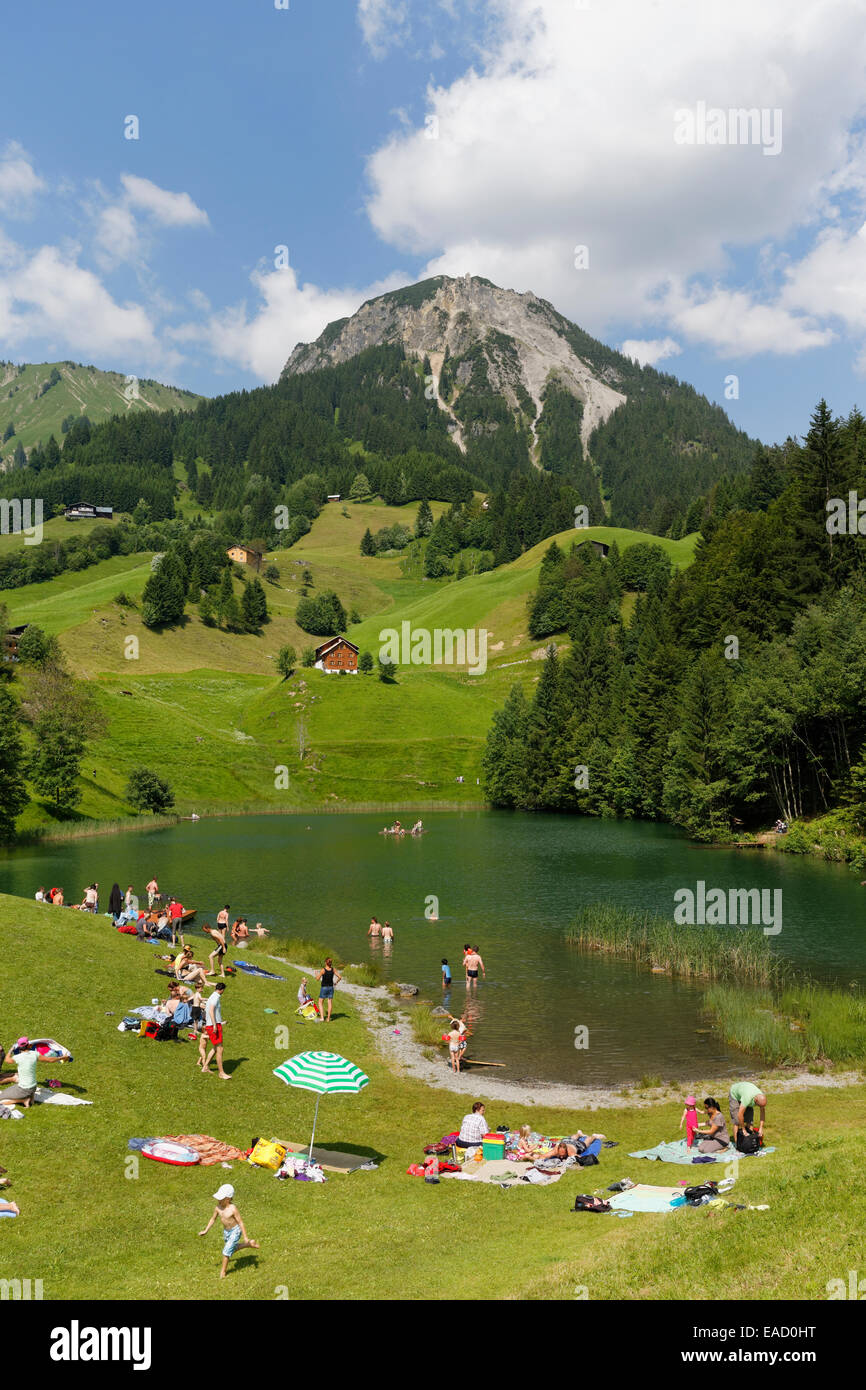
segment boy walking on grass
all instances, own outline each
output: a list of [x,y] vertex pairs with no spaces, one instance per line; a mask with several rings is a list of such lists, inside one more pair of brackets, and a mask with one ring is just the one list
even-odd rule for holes
[[220,1278],[226,1277],[229,1260],[240,1250],[246,1248],[260,1249],[259,1242],[248,1238],[240,1213],[234,1203],[234,1189],[231,1184],[223,1184],[214,1195],[217,1205],[206,1227],[198,1233],[201,1237],[207,1234],[217,1218],[222,1222],[224,1237]]

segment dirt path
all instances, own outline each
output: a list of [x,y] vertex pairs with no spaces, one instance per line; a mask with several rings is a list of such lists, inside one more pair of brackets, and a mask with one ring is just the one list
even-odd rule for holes
[[[536,1105],[573,1110],[644,1108],[681,1098],[682,1089],[668,1086],[644,1090],[638,1095],[613,1089],[580,1087],[557,1083],[505,1081],[470,1070],[452,1074],[444,1056],[431,1061],[424,1056],[422,1046],[413,1039],[410,1011],[403,1008],[384,986],[364,987],[343,980],[339,988],[350,996],[373,1036],[380,1053],[393,1073],[422,1081],[431,1087],[477,1099],[481,1097],[506,1104]],[[838,1072],[819,1075],[806,1072],[793,1072],[783,1078],[767,1080],[770,1095],[791,1091],[803,1091],[815,1088],[840,1088],[864,1083],[864,1077],[858,1072]],[[388,1000],[397,1015],[397,1023],[384,1022],[377,1001]],[[314,968],[270,956],[300,973],[312,976]],[[719,1083],[717,1078],[697,1085],[697,1090],[708,1096]]]

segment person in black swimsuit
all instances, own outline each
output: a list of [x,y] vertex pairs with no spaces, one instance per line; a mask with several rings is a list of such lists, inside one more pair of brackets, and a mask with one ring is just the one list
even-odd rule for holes
[[320,1001],[327,1000],[327,1017],[324,1016],[324,1006],[320,1005],[324,1022],[331,1021],[331,1017],[335,988],[336,984],[340,982],[343,977],[334,969],[332,958],[326,958],[323,968],[317,973],[317,977],[320,982]]

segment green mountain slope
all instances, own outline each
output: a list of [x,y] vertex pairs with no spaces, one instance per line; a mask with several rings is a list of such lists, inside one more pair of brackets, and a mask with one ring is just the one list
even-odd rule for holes
[[[0,466],[10,467],[18,444],[27,452],[39,441],[46,443],[51,435],[62,445],[64,423],[85,414],[93,424],[99,424],[114,415],[122,415],[138,410],[192,409],[200,398],[192,393],[147,379],[140,379],[67,361],[18,365],[0,361]],[[16,432],[4,440],[11,424]]]
[[[234,635],[204,625],[193,609],[176,629],[156,633],[143,627],[139,609],[120,608],[113,600],[121,591],[138,602],[150,571],[149,555],[117,556],[82,571],[3,593],[12,623],[33,622],[59,636],[72,671],[92,682],[109,727],[88,749],[80,813],[87,818],[110,819],[131,814],[122,794],[131,768],[140,763],[163,770],[173,784],[180,811],[266,807],[480,802],[480,763],[489,723],[516,681],[530,693],[539,675],[544,646],[528,636],[527,598],[536,588],[548,539],[496,570],[449,583],[405,578],[398,558],[358,556],[359,535],[392,519],[409,520],[414,511],[361,502],[346,508],[327,507],[295,548],[267,556],[280,569],[280,583],[266,585],[271,620],[259,635]],[[313,593],[334,588],[348,608],[357,607],[363,620],[347,630],[352,642],[376,655],[381,645],[380,633],[408,621],[413,630],[484,628],[488,632],[487,671],[473,676],[453,666],[401,666],[394,684],[383,684],[375,676],[340,678],[299,667],[291,681],[280,682],[273,663],[281,644],[291,643],[298,653],[319,641],[298,629],[293,619],[305,568],[313,574]],[[567,549],[575,538],[616,541],[622,552],[647,536],[609,527],[559,533],[556,543]],[[695,536],[678,541],[658,540],[678,568],[691,564]],[[52,822],[51,809],[34,800],[20,819],[24,828]],[[291,770],[288,790],[275,786],[274,767],[285,764]],[[130,636],[138,639],[138,659],[128,660]],[[303,722],[306,754],[299,758],[298,731]]]

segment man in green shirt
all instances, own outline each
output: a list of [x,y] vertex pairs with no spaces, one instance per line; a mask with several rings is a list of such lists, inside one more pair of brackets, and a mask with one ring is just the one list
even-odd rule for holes
[[730,1114],[733,1126],[732,1141],[735,1145],[738,1130],[753,1123],[755,1104],[760,1110],[759,1135],[763,1136],[767,1098],[760,1088],[748,1081],[742,1081],[732,1085],[729,1096]]

